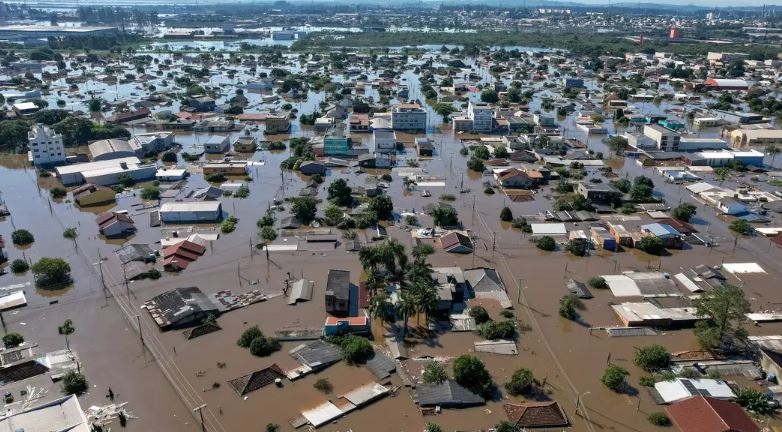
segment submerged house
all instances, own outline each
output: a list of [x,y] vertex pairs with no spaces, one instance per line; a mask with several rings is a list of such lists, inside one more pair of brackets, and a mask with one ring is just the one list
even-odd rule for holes
[[420,406],[438,406],[448,408],[463,408],[475,406],[484,405],[485,401],[481,396],[460,385],[454,380],[448,379],[439,384],[433,384],[421,383],[417,384],[414,393],[414,402]]
[[330,269],[328,275],[325,296],[326,312],[330,314],[339,315],[345,315],[349,313],[351,300],[350,277],[350,272],[345,270],[338,270]]
[[219,314],[219,307],[211,298],[196,287],[188,287],[184,288],[177,288],[163,293],[147,301],[143,306],[150,314],[158,326],[163,330],[196,324],[201,322],[210,315],[215,316]]

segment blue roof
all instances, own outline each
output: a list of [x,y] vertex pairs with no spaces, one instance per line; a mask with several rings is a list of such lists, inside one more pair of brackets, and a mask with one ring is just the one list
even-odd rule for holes
[[643,225],[640,227],[644,230],[648,231],[658,237],[677,236],[681,235],[677,230],[668,224],[653,223],[651,224]]

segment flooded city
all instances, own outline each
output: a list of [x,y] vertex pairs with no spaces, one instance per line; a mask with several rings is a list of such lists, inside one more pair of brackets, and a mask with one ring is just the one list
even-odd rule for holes
[[782,64],[775,16],[760,8],[678,10],[581,6],[559,9],[507,6],[429,6],[238,4],[231,10],[202,5],[0,3],[0,320],[0,388],[4,395],[0,429],[32,431],[428,431],[781,431],[782,363],[782,156],[778,75]]

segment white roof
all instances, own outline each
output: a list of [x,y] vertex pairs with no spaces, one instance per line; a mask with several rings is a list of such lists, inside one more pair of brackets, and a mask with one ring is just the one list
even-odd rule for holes
[[737,79],[713,79],[712,81],[718,86],[731,87],[735,87],[748,86],[748,84],[745,80]]
[[719,399],[734,399],[735,395],[726,382],[721,380],[707,379],[694,379],[678,378],[671,381],[662,381],[655,384],[655,389],[666,403],[670,403],[693,396],[701,394]]
[[566,235],[567,231],[566,227],[564,223],[531,223],[532,233],[533,236],[551,235]]
[[76,396],[70,395],[20,412],[0,420],[0,431],[5,432],[25,431],[30,432],[59,431],[78,432],[90,432],[90,428]]
[[756,263],[725,263],[721,266],[727,271],[734,274],[757,273],[766,273],[762,267]]
[[343,415],[343,413],[337,406],[330,402],[326,402],[318,406],[309,410],[305,410],[301,412],[303,417],[307,419],[307,421],[315,427],[317,427]]
[[711,184],[707,182],[697,182],[685,187],[692,193],[697,194],[707,191],[715,189],[719,189],[719,187]]
[[209,211],[218,211],[221,204],[219,201],[195,201],[191,202],[169,202],[163,203],[160,207],[160,213],[169,212],[186,212]]
[[102,161],[98,161],[69,165],[59,166],[55,168],[58,175],[66,175],[76,173],[84,173],[90,171],[102,170],[108,168],[115,168],[124,163],[130,168],[141,164],[140,160],[136,157],[129,157],[123,158]]
[[11,309],[18,307],[23,306],[27,304],[26,299],[24,292],[20,290],[4,296],[0,297],[0,310],[4,310]]
[[17,103],[13,105],[13,109],[14,108],[18,110],[25,110],[36,109],[38,108],[36,104],[31,102],[23,102],[21,103]]

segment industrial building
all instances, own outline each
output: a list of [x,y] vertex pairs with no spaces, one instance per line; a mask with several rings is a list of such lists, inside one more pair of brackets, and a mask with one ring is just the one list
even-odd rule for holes
[[60,166],[55,169],[57,178],[65,185],[74,185],[86,182],[102,186],[108,186],[120,183],[122,175],[128,175],[136,182],[143,181],[155,178],[157,168],[154,164],[150,165],[144,165],[136,156],[124,158],[90,162],[70,165]]
[[96,161],[102,161],[127,158],[137,156],[134,150],[128,141],[120,139],[106,139],[93,142],[94,143],[89,144],[89,150],[93,160]]
[[167,223],[204,222],[218,222],[222,217],[222,207],[220,201],[199,201],[195,202],[169,202],[163,203],[160,207],[160,218],[162,222]]
[[0,27],[0,38],[5,39],[26,39],[56,37],[87,37],[105,35],[112,35],[117,33],[117,27],[87,27],[89,26],[76,27],[35,25],[29,26],[15,25],[13,26],[4,26]]

